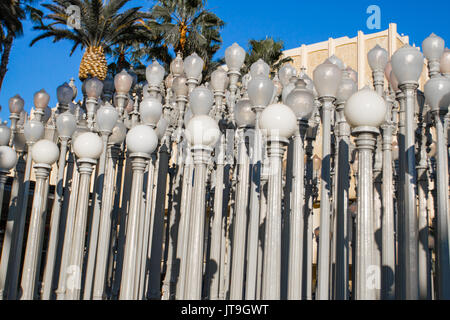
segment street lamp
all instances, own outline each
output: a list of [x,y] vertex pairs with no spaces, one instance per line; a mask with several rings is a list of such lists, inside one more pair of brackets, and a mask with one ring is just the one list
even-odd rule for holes
[[437,175],[436,173],[437,205],[436,220],[437,224],[436,235],[437,233],[436,252],[436,259],[437,291],[439,299],[450,299],[450,265],[449,248],[448,193],[448,153],[445,136],[444,127],[445,117],[448,111],[448,107],[450,104],[450,80],[440,75],[436,75],[425,83],[425,96],[434,117],[436,132],[436,149]]
[[158,94],[160,91],[159,87],[162,82],[164,78],[165,72],[164,68],[157,62],[159,61],[154,60],[153,63],[146,67],[146,78],[149,88],[148,87],[148,92],[152,97],[156,98]]
[[[17,155],[15,151],[10,147],[5,145],[1,145],[0,148],[0,208],[4,207],[3,206],[3,197],[5,184],[7,179],[7,175],[12,168],[16,165],[17,161]],[[9,140],[9,135],[8,138]]]
[[190,93],[199,83],[199,79],[201,76],[203,70],[204,64],[204,62],[202,58],[197,55],[198,54],[194,52],[194,53],[184,59],[183,65],[185,74],[186,74],[187,79],[187,83]]
[[115,105],[118,110],[120,118],[124,118],[123,117],[124,110],[128,102],[128,94],[130,90],[133,83],[133,77],[123,69],[123,70],[114,77],[114,85],[116,90],[116,94],[114,98],[115,100]]
[[373,247],[375,243],[373,224],[373,192],[372,169],[372,155],[376,142],[376,135],[379,133],[378,128],[385,120],[386,112],[386,105],[383,99],[375,92],[366,87],[352,95],[347,102],[344,108],[344,114],[347,121],[353,128],[352,134],[356,137],[356,146],[358,150],[359,167],[358,170],[358,213],[356,217],[357,221],[356,248],[356,278],[353,286],[356,300],[375,299],[375,287],[370,285],[367,275],[371,272],[381,272],[379,269],[371,271],[374,268],[379,268],[379,266],[374,266]]
[[263,267],[262,290],[261,298],[267,300],[280,298],[281,266],[281,227],[282,171],[282,160],[288,140],[295,132],[297,127],[297,121],[295,113],[287,106],[283,104],[274,104],[265,108],[261,114],[260,123],[260,127],[267,137],[268,167],[269,172],[268,181],[268,193],[265,228],[265,241]]
[[440,37],[432,33],[422,43],[423,54],[427,58],[428,62],[428,67],[430,79],[434,77],[440,73],[440,67],[439,65],[441,57],[444,52],[445,44],[444,40]]
[[321,189],[320,198],[321,196],[320,217],[321,235],[319,244],[318,275],[318,287],[317,298],[321,300],[328,300],[330,278],[329,280],[330,226],[330,196],[329,192],[331,184],[330,171],[331,159],[331,115],[335,98],[342,76],[342,72],[340,68],[327,60],[314,70],[313,74],[314,84],[319,96],[319,100],[322,104],[322,160]]
[[40,267],[40,255],[42,250],[44,231],[43,224],[45,224],[48,186],[48,177],[51,169],[51,165],[58,159],[59,154],[59,150],[56,144],[48,140],[40,140],[33,145],[31,152],[32,158],[35,163],[34,167],[35,169],[36,183],[34,193],[32,209],[31,213],[25,254],[23,266],[21,286],[22,292],[21,300],[33,300],[37,294],[36,289]]
[[297,72],[294,66],[291,65],[293,64],[287,63],[289,64],[285,64],[283,67],[282,66],[278,72],[279,79],[281,83],[283,86],[287,86],[291,81],[291,78],[297,76]]
[[98,108],[100,96],[103,90],[103,82],[94,76],[93,78],[87,79],[85,87],[87,98],[86,103],[87,117],[88,127],[93,130],[94,122],[94,118],[97,107]]
[[44,114],[45,110],[48,106],[49,101],[50,97],[47,92],[43,89],[41,89],[41,90],[35,93],[34,96],[35,114],[35,118],[37,121],[41,121]]
[[17,124],[20,118],[20,115],[24,108],[24,104],[25,104],[24,100],[18,94],[13,97],[9,99],[9,108],[11,115],[10,114],[11,126],[11,136],[9,142],[9,146],[13,146],[14,137],[16,133],[17,129]]

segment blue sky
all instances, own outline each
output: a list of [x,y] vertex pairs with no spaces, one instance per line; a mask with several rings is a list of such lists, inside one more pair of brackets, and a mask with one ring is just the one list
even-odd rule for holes
[[[450,45],[450,23],[448,17],[450,10],[450,1],[435,0],[421,1],[377,1],[373,0],[345,1],[255,0],[250,1],[236,0],[209,0],[207,6],[227,23],[222,33],[223,46],[216,56],[223,56],[226,48],[235,41],[245,48],[249,39],[262,39],[269,36],[285,41],[285,49],[295,48],[304,43],[308,44],[326,40],[330,37],[336,38],[346,35],[350,37],[356,36],[358,29],[368,34],[379,30],[368,30],[366,23],[369,16],[366,11],[370,5],[378,5],[381,10],[381,30],[387,29],[390,22],[397,23],[398,32],[410,36],[410,43],[420,46],[423,40],[432,32],[440,36]],[[78,78],[78,68],[83,52],[79,50],[69,57],[71,45],[70,41],[63,41],[53,44],[51,40],[42,40],[30,48],[29,43],[38,33],[31,30],[31,23],[26,22],[24,26],[24,35],[15,41],[3,86],[0,93],[1,119],[6,121],[9,116],[8,99],[18,93],[24,98],[27,112],[33,107],[33,94],[43,88],[51,95],[50,106],[56,105],[56,87],[73,77],[80,92],[81,84]],[[129,5],[149,8],[154,1],[134,0]]]

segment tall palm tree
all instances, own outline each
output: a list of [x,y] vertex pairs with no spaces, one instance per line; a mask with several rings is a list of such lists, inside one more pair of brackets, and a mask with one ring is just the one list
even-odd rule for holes
[[205,72],[207,75],[209,69],[217,64],[213,61],[213,55],[221,48],[222,40],[220,33],[225,24],[218,16],[206,8],[207,0],[161,0],[151,9],[150,20],[146,20],[146,25],[149,29],[153,29],[161,36],[163,45],[171,49],[175,52],[181,52],[184,57],[196,52],[205,62]]
[[[52,3],[42,4],[51,12],[44,16],[34,28],[44,32],[30,42],[30,46],[43,38],[53,38],[53,42],[64,40],[71,40],[73,44],[70,55],[79,47],[85,49],[80,65],[79,74],[80,81],[92,76],[103,80],[107,76],[108,67],[105,54],[109,54],[114,46],[145,40],[149,35],[148,29],[143,27],[141,20],[149,16],[140,11],[141,7],[134,7],[127,10],[121,10],[131,0],[111,0],[107,1],[97,0],[53,0]],[[70,5],[79,7],[79,25],[69,29],[67,22],[74,16],[68,14],[67,9]],[[42,23],[44,19],[52,21],[47,24]]]
[[248,72],[248,71],[253,63],[260,59],[264,60],[270,67],[272,74],[278,71],[278,70],[284,63],[292,61],[292,58],[288,57],[284,57],[282,52],[284,48],[284,44],[282,40],[276,41],[271,37],[261,40],[249,40],[249,51],[246,55],[245,63],[243,72]]
[[35,20],[42,16],[42,12],[32,6],[34,0],[0,0],[0,52],[1,56],[0,61],[0,91],[5,75],[6,75],[8,62],[14,39],[23,34],[23,27],[22,23],[28,16],[33,20]]

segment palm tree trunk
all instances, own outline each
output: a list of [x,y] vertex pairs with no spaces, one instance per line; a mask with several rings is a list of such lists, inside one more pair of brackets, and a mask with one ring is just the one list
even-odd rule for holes
[[1,56],[0,67],[0,92],[1,90],[2,84],[7,71],[8,71],[7,65],[8,65],[10,53],[12,48],[14,37],[12,33],[8,33],[8,34],[5,39],[3,46],[3,51]]

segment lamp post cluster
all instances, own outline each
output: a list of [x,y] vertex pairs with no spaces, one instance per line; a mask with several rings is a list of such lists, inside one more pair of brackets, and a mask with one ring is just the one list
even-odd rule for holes
[[[246,52],[236,43],[225,50],[226,65],[215,70],[202,85],[204,61],[195,53],[183,59],[179,53],[171,63],[169,75],[156,60],[146,68],[146,85],[137,83],[132,71],[123,70],[113,78],[84,80],[82,101],[74,103],[78,91],[73,82],[57,87],[57,107],[49,109],[50,96],[43,90],[35,93],[32,117],[24,111],[25,102],[18,94],[9,100],[11,125],[0,124],[0,205],[7,218],[0,261],[0,298],[5,299],[111,300],[176,299],[293,299],[450,299],[448,133],[450,94],[450,51],[444,49],[444,40],[433,34],[423,42],[423,52],[428,61],[429,78],[423,92],[417,89],[425,58],[418,49],[405,45],[391,56],[378,45],[368,52],[368,61],[373,73],[373,90],[369,85],[357,91],[357,73],[333,55],[313,70],[313,79],[287,63],[271,78],[269,65],[260,59],[250,67],[248,74],[241,75]],[[320,225],[313,226],[314,208],[320,207]],[[9,197],[4,194],[9,181]],[[352,185],[357,197],[351,197]],[[316,258],[313,248],[317,241]]]

